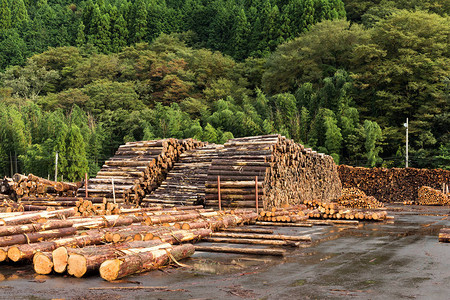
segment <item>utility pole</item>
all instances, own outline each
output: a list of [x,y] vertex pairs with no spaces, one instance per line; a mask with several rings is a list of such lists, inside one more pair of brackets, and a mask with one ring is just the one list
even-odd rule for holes
[[405,128],[406,126],[406,156],[405,167],[408,168],[408,160],[409,162],[408,153],[409,147],[408,143],[408,139],[409,121],[407,117],[406,122],[407,123],[404,123]]
[[58,169],[58,151],[56,151],[55,162],[55,182],[57,181]]

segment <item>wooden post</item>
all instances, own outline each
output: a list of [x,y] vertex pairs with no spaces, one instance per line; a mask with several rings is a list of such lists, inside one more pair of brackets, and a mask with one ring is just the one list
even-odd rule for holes
[[86,171],[85,176],[85,197],[88,198],[88,176]]
[[256,210],[257,214],[259,214],[258,199],[258,176],[255,176],[255,192],[256,198],[255,196],[256,200]]
[[220,176],[217,177],[218,187],[218,196],[219,210],[221,210],[221,195],[220,180]]

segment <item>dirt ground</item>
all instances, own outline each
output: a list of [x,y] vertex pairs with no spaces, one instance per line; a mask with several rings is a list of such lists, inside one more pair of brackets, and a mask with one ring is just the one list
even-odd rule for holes
[[450,244],[438,243],[438,229],[450,225],[449,208],[393,206],[390,214],[395,216],[395,221],[388,223],[367,223],[357,226],[320,226],[276,229],[277,233],[302,235],[310,234],[314,241],[312,246],[293,250],[284,258],[198,252],[191,258],[183,261],[189,268],[172,267],[126,278],[117,282],[106,282],[96,275],[80,279],[64,276],[43,276],[35,275],[30,265],[0,265],[0,299],[136,299],[349,299],[450,299]]

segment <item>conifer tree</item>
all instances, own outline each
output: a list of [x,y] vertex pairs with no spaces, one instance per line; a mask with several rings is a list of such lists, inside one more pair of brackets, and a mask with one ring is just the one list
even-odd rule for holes
[[0,29],[7,29],[11,28],[11,11],[9,7],[8,0],[1,0],[0,5]]
[[23,0],[14,0],[13,2],[12,0],[11,19],[11,26],[14,28],[18,28],[23,24],[29,21],[28,11],[27,10],[25,4]]
[[67,140],[66,156],[69,163],[66,169],[66,173],[67,177],[70,181],[77,181],[83,178],[84,174],[88,171],[88,162],[86,156],[86,146],[82,135],[78,126],[72,124],[67,136]]

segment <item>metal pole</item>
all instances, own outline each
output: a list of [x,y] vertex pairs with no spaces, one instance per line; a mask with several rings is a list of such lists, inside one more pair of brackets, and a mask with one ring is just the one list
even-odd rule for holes
[[55,181],[54,179],[55,183],[57,181],[58,167],[58,151],[56,152],[55,161]]
[[217,177],[218,187],[218,198],[219,206],[219,210],[223,210],[221,208],[221,196],[220,181],[220,176]]
[[255,176],[255,192],[256,198],[255,196],[256,200],[256,210],[257,214],[259,214],[258,199],[258,176]]
[[85,197],[88,198],[88,176],[86,171],[85,176]]
[[113,196],[113,200],[114,204],[116,204],[115,189],[114,180],[115,179],[111,178],[112,184]]
[[10,164],[11,174],[11,178],[12,178],[14,174],[13,165],[12,156],[11,151],[9,156],[10,158]]
[[18,161],[17,153],[15,150],[15,173],[18,173],[18,162],[17,159]]
[[408,142],[408,132],[409,128],[407,127],[409,126],[408,117],[406,120],[406,168],[408,168],[409,157],[408,156],[409,152],[408,154],[409,147]]

